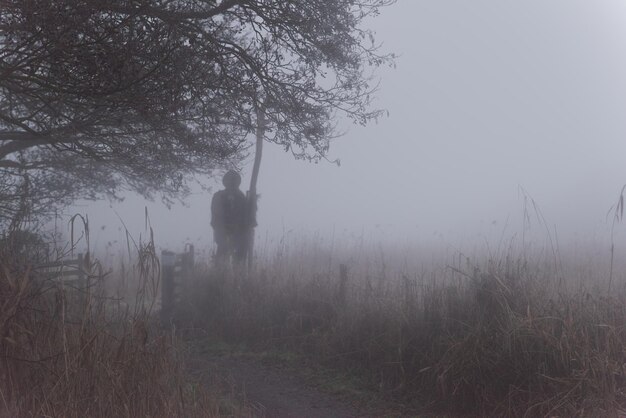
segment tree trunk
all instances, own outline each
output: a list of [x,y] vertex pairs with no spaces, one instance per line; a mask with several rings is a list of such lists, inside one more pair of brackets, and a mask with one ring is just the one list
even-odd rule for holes
[[262,102],[257,109],[256,145],[255,156],[248,197],[250,210],[250,217],[251,221],[248,233],[248,249],[247,254],[248,268],[250,271],[252,267],[254,244],[254,238],[256,222],[257,204],[257,183],[262,155],[263,142],[266,128],[265,107]]

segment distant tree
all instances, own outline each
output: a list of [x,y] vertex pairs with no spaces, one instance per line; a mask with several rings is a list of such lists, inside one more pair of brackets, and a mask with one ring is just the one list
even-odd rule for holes
[[362,125],[380,113],[369,108],[374,85],[369,73],[373,67],[393,63],[391,55],[379,54],[372,33],[362,23],[395,0],[5,0],[0,3],[0,223],[28,207],[39,212],[69,203],[76,198],[94,198],[132,189],[150,198],[158,195],[167,200],[186,193],[190,179],[243,157],[249,134],[255,130],[256,109],[263,103],[267,120],[265,139],[281,145],[299,158],[321,158],[327,154],[329,139],[337,134],[333,120],[340,112]]

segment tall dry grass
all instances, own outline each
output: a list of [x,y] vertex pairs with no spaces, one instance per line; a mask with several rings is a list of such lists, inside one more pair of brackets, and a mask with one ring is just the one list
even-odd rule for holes
[[81,282],[64,280],[32,267],[41,260],[33,260],[32,253],[12,244],[14,240],[4,239],[0,253],[0,416],[30,417],[34,416],[83,417],[194,417],[221,416],[219,397],[189,380],[185,372],[183,355],[179,341],[170,331],[161,329],[153,318],[149,294],[155,289],[159,271],[152,241],[138,247],[136,262],[133,267],[138,291],[134,302],[130,303],[105,295],[103,283],[108,277],[97,264],[87,256],[88,281]]
[[[529,255],[519,256],[501,251],[498,258],[476,263],[460,256],[443,266],[402,273],[383,263],[376,268],[349,267],[341,273],[336,261],[319,262],[333,255],[323,248],[318,252],[291,248],[292,260],[285,256],[285,247],[279,253],[260,262],[257,270],[250,275],[240,272],[198,271],[195,282],[189,285],[179,312],[182,323],[203,327],[221,338],[262,348],[277,347],[297,351],[327,366],[350,371],[365,378],[371,386],[393,398],[430,412],[436,411],[456,416],[515,417],[621,417],[626,409],[626,312],[624,283],[619,284],[614,274],[611,293],[607,294],[606,277],[568,278],[568,267],[549,250],[547,257],[532,259]],[[377,254],[361,257],[369,263]]]

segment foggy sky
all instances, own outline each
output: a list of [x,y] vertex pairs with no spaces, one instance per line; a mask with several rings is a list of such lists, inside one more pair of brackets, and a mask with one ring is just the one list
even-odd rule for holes
[[[284,232],[359,233],[364,230],[388,239],[447,240],[477,239],[517,228],[522,218],[524,192],[535,200],[547,220],[563,237],[607,234],[607,215],[626,179],[626,3],[622,1],[544,0],[517,2],[462,0],[401,0],[371,22],[385,51],[398,53],[397,68],[378,70],[381,84],[376,105],[389,111],[389,116],[364,128],[340,122],[349,132],[332,143],[329,157],[341,159],[341,168],[326,162],[315,164],[295,160],[280,149],[266,144],[259,181],[259,234]],[[92,240],[97,246],[119,237],[116,210],[135,235],[143,231],[144,208],[147,204],[159,247],[180,248],[186,240],[206,247],[212,238],[209,223],[210,193],[197,193],[188,200],[188,207],[165,208],[132,195],[111,209],[108,202],[78,205],[75,210],[89,215],[92,226]],[[244,168],[244,191],[247,187],[252,162]]]

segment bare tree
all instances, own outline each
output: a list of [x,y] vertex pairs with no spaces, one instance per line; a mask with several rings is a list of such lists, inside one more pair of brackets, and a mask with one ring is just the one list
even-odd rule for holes
[[156,195],[168,199],[185,194],[189,180],[242,157],[255,126],[256,111],[261,102],[267,106],[265,139],[279,144],[299,158],[321,158],[327,153],[329,140],[337,133],[333,122],[339,112],[363,124],[380,114],[371,108],[370,98],[375,86],[369,73],[373,68],[394,61],[390,55],[379,54],[371,31],[362,27],[364,21],[395,0],[5,0],[0,3],[0,193],[0,221],[13,215],[26,191],[31,205],[44,209],[82,197],[114,196],[122,190],[135,190],[150,198]]

